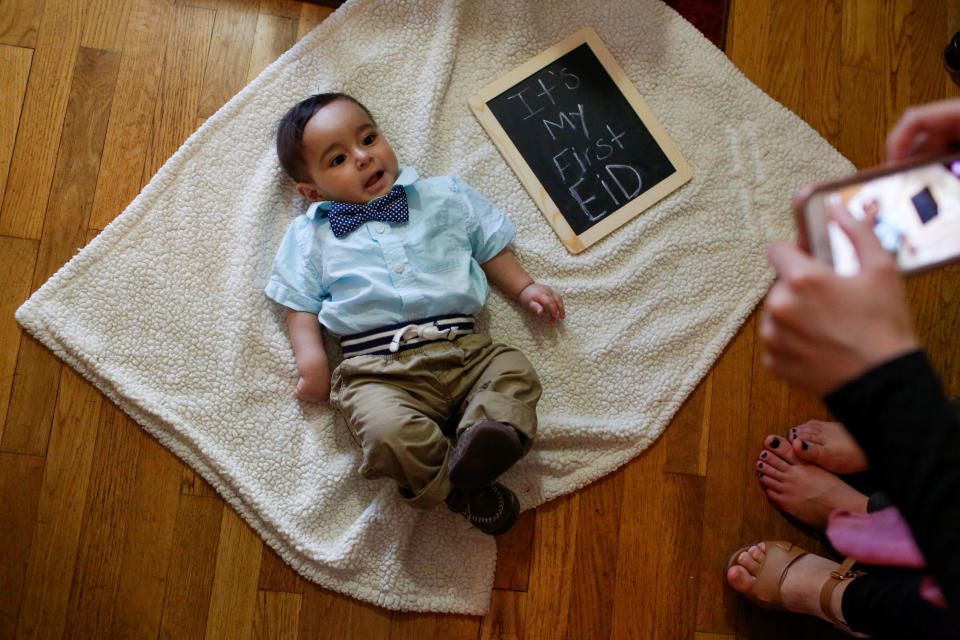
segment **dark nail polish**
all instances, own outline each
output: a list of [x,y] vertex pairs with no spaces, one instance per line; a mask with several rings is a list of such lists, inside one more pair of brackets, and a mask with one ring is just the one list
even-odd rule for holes
[[778,438],[774,438],[769,445],[773,448],[778,448],[780,444],[780,440]]
[[797,439],[798,437],[799,436],[795,433],[791,434],[791,436],[792,439]]
[[764,458],[766,458],[768,452],[765,451],[761,453],[761,457]]
[[764,474],[763,473],[759,473],[758,476],[760,478],[764,477]]
[[808,450],[808,445],[806,442],[802,441],[802,449],[804,450]]
[[758,464],[758,468],[763,468],[764,465],[763,462],[759,462]]

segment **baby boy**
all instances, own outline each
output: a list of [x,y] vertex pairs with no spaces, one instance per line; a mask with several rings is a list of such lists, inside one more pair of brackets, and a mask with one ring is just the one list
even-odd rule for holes
[[[337,409],[362,450],[361,474],[367,478],[391,477],[411,505],[425,509],[443,502],[484,532],[495,535],[510,529],[520,509],[515,494],[495,480],[527,452],[535,435],[540,384],[528,360],[516,349],[494,342],[474,328],[474,317],[488,297],[488,279],[510,298],[554,323],[565,316],[562,298],[549,287],[534,282],[507,247],[515,231],[512,223],[487,199],[454,176],[420,179],[413,168],[400,168],[394,152],[366,108],[345,93],[316,94],[294,106],[279,123],[276,147],[281,164],[311,206],[292,222],[275,260],[266,295],[288,308],[287,319],[299,377],[295,393],[302,401],[326,401]],[[344,359],[331,375],[320,326],[339,338]]]

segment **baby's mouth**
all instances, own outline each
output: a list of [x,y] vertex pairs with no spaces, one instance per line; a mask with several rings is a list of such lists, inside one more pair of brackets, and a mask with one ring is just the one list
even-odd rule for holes
[[384,175],[384,171],[381,170],[374,173],[366,183],[365,188],[370,188],[374,186]]

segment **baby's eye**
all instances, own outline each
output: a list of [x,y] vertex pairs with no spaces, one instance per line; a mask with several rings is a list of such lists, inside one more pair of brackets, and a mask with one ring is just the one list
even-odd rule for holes
[[331,166],[336,166],[341,164],[346,161],[346,156],[343,154],[339,154],[332,158],[331,162]]
[[366,145],[371,145],[376,139],[377,135],[374,133],[370,133],[363,138],[363,144]]

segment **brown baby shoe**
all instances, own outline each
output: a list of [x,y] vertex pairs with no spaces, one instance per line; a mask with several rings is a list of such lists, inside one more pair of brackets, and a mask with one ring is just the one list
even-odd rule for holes
[[456,442],[448,463],[449,479],[453,485],[463,488],[476,488],[490,483],[517,462],[523,454],[522,445],[518,431],[508,424],[486,420],[465,429]]
[[481,531],[490,535],[500,535],[512,527],[519,515],[519,502],[515,494],[502,484],[494,483],[477,488],[466,490],[454,486],[445,501],[451,510],[464,516],[470,523]]

